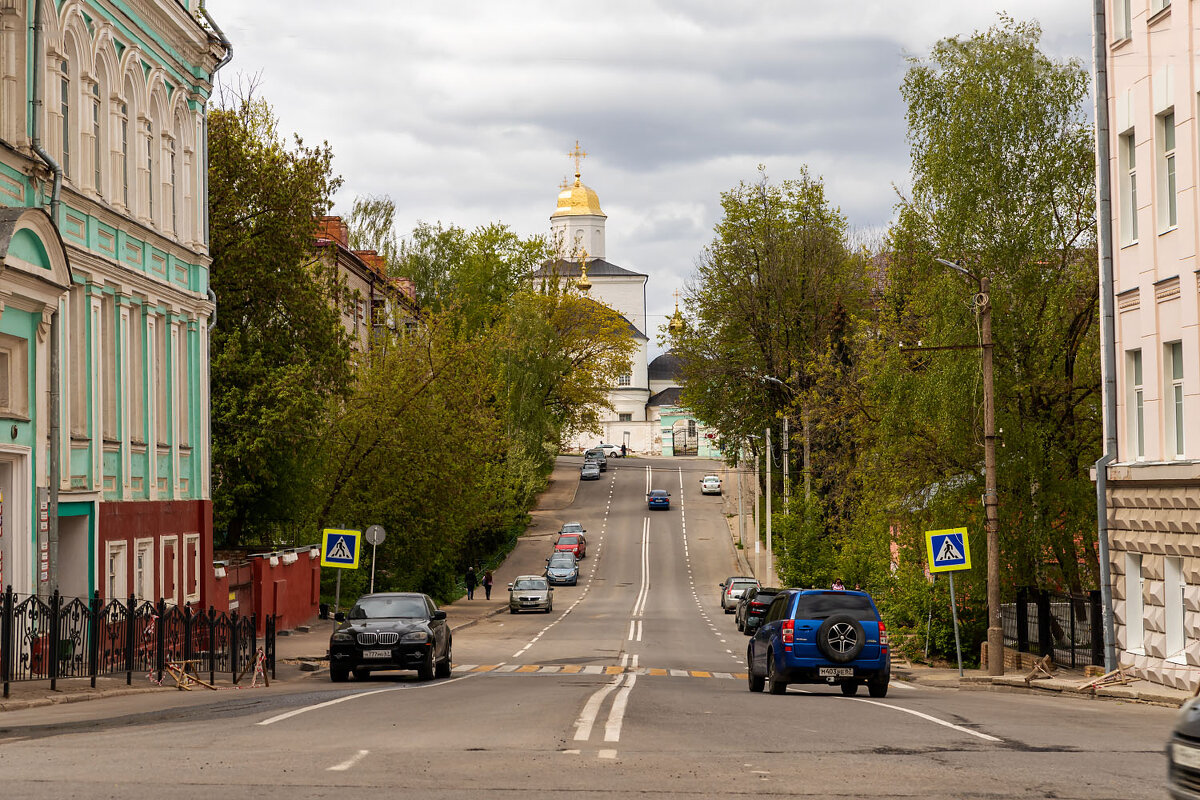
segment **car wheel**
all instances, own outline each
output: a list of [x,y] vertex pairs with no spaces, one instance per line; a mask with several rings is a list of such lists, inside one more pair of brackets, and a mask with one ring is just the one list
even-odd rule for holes
[[882,698],[886,697],[888,689],[888,680],[884,680],[877,682],[870,681],[867,683],[869,694],[872,698]]
[[818,629],[816,639],[818,650],[828,659],[837,663],[845,663],[856,659],[864,648],[866,636],[862,624],[848,614],[834,614],[825,620]]
[[347,682],[349,675],[349,669],[342,667],[336,667],[330,666],[330,676],[331,682]]
[[435,661],[432,647],[430,647],[422,664],[418,667],[417,672],[418,680],[425,681],[431,680],[434,676],[435,666]]
[[353,670],[353,674],[356,681],[365,681],[369,676],[369,670],[365,668],[357,668]]
[[516,614],[518,609],[511,607],[510,606],[509,610],[510,614]]
[[740,631],[744,632],[745,630],[745,626],[743,622],[739,619],[737,621],[737,629]]
[[786,681],[779,680],[776,672],[773,653],[768,652],[767,661],[767,674],[765,679],[768,691],[773,695],[780,695],[785,694],[787,685]]
[[748,687],[750,692],[758,693],[763,691],[765,684],[765,678],[754,673],[751,657],[748,652],[747,659]]
[[437,663],[435,670],[435,676],[438,678],[450,678],[452,670],[452,647],[448,641],[446,654],[443,660]]
[[840,685],[841,692],[844,696],[851,697],[855,696],[857,694],[859,683],[852,680],[844,682]]

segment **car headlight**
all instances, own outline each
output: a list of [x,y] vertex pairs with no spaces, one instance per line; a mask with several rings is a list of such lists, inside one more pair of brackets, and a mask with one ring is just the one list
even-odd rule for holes
[[425,642],[428,638],[428,634],[423,631],[415,631],[404,634],[401,638],[402,641],[409,642]]
[[332,642],[343,643],[349,643],[355,640],[354,634],[348,631],[337,631],[332,634],[331,639]]

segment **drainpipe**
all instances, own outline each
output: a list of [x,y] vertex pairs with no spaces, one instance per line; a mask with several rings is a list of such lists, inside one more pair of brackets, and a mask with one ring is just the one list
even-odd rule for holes
[[[38,594],[46,594],[58,588],[58,506],[61,477],[60,428],[61,409],[59,311],[57,304],[51,315],[49,352],[50,362],[50,395],[49,400],[50,434],[48,468],[49,475],[47,532],[48,582],[37,581],[42,591]],[[42,2],[36,2],[33,23],[33,44],[34,56],[31,107],[32,128],[31,145],[33,151],[51,170],[53,177],[50,210],[52,223],[57,229],[59,222],[59,207],[63,169],[41,144],[41,116],[44,105],[42,94],[43,47],[42,40]]]
[[1106,673],[1117,669],[1115,629],[1112,604],[1112,584],[1109,543],[1107,492],[1107,467],[1118,458],[1117,428],[1115,332],[1109,125],[1105,0],[1093,0],[1094,25],[1093,43],[1097,170],[1097,222],[1100,275],[1101,346],[1102,350],[1104,455],[1095,463],[1098,541]]
[[[200,143],[201,163],[205,166],[201,176],[201,187],[205,200],[202,208],[203,214],[203,240],[206,247],[211,247],[210,234],[210,214],[208,204],[208,140],[207,107],[202,120],[201,139]],[[215,80],[216,73],[232,59],[232,45],[223,31],[208,12],[205,3],[201,0],[199,11],[203,16],[216,35],[225,51],[224,55],[213,68],[212,77]]]

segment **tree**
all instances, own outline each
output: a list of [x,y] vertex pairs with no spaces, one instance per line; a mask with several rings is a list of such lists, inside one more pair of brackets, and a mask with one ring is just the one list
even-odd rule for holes
[[310,148],[297,136],[290,147],[280,139],[271,107],[263,100],[246,95],[209,112],[209,193],[211,212],[211,284],[218,301],[218,324],[211,333],[212,465],[215,529],[223,532],[226,546],[252,541],[270,545],[281,523],[302,518],[323,446],[313,428],[330,400],[342,396],[349,383],[349,346],[331,299],[337,278],[313,254],[315,218],[325,213],[341,180],[332,175],[329,145]]
[[[1099,367],[1096,310],[1093,136],[1084,111],[1088,88],[1087,73],[1078,61],[1056,62],[1039,51],[1040,27],[1006,18],[986,32],[939,41],[927,61],[913,61],[903,84],[913,162],[913,196],[902,200],[891,238],[894,255],[887,296],[887,342],[920,340],[926,345],[973,344],[977,341],[970,301],[975,286],[934,261],[938,257],[957,261],[974,276],[990,278],[995,352],[996,421],[1003,433],[999,461],[1002,560],[1011,582],[1050,582],[1077,590],[1096,582],[1096,556],[1088,534],[1095,525],[1088,468],[1100,453]],[[878,370],[875,395],[910,433],[897,454],[910,472],[912,462],[930,465],[922,474],[929,485],[956,486],[959,497],[977,497],[981,481],[977,350],[882,358],[908,371]]]
[[400,243],[394,230],[395,203],[389,196],[364,196],[355,198],[347,222],[349,247],[353,250],[373,250],[383,258],[389,274],[393,277],[409,277],[397,272],[400,255]]

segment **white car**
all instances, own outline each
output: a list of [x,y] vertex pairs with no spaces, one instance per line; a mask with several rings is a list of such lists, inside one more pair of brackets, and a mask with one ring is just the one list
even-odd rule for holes
[[621,458],[621,449],[619,445],[602,443],[596,446],[603,450],[606,458]]
[[705,495],[710,494],[722,495],[722,490],[721,479],[715,475],[706,475],[700,480],[701,488],[701,493]]

